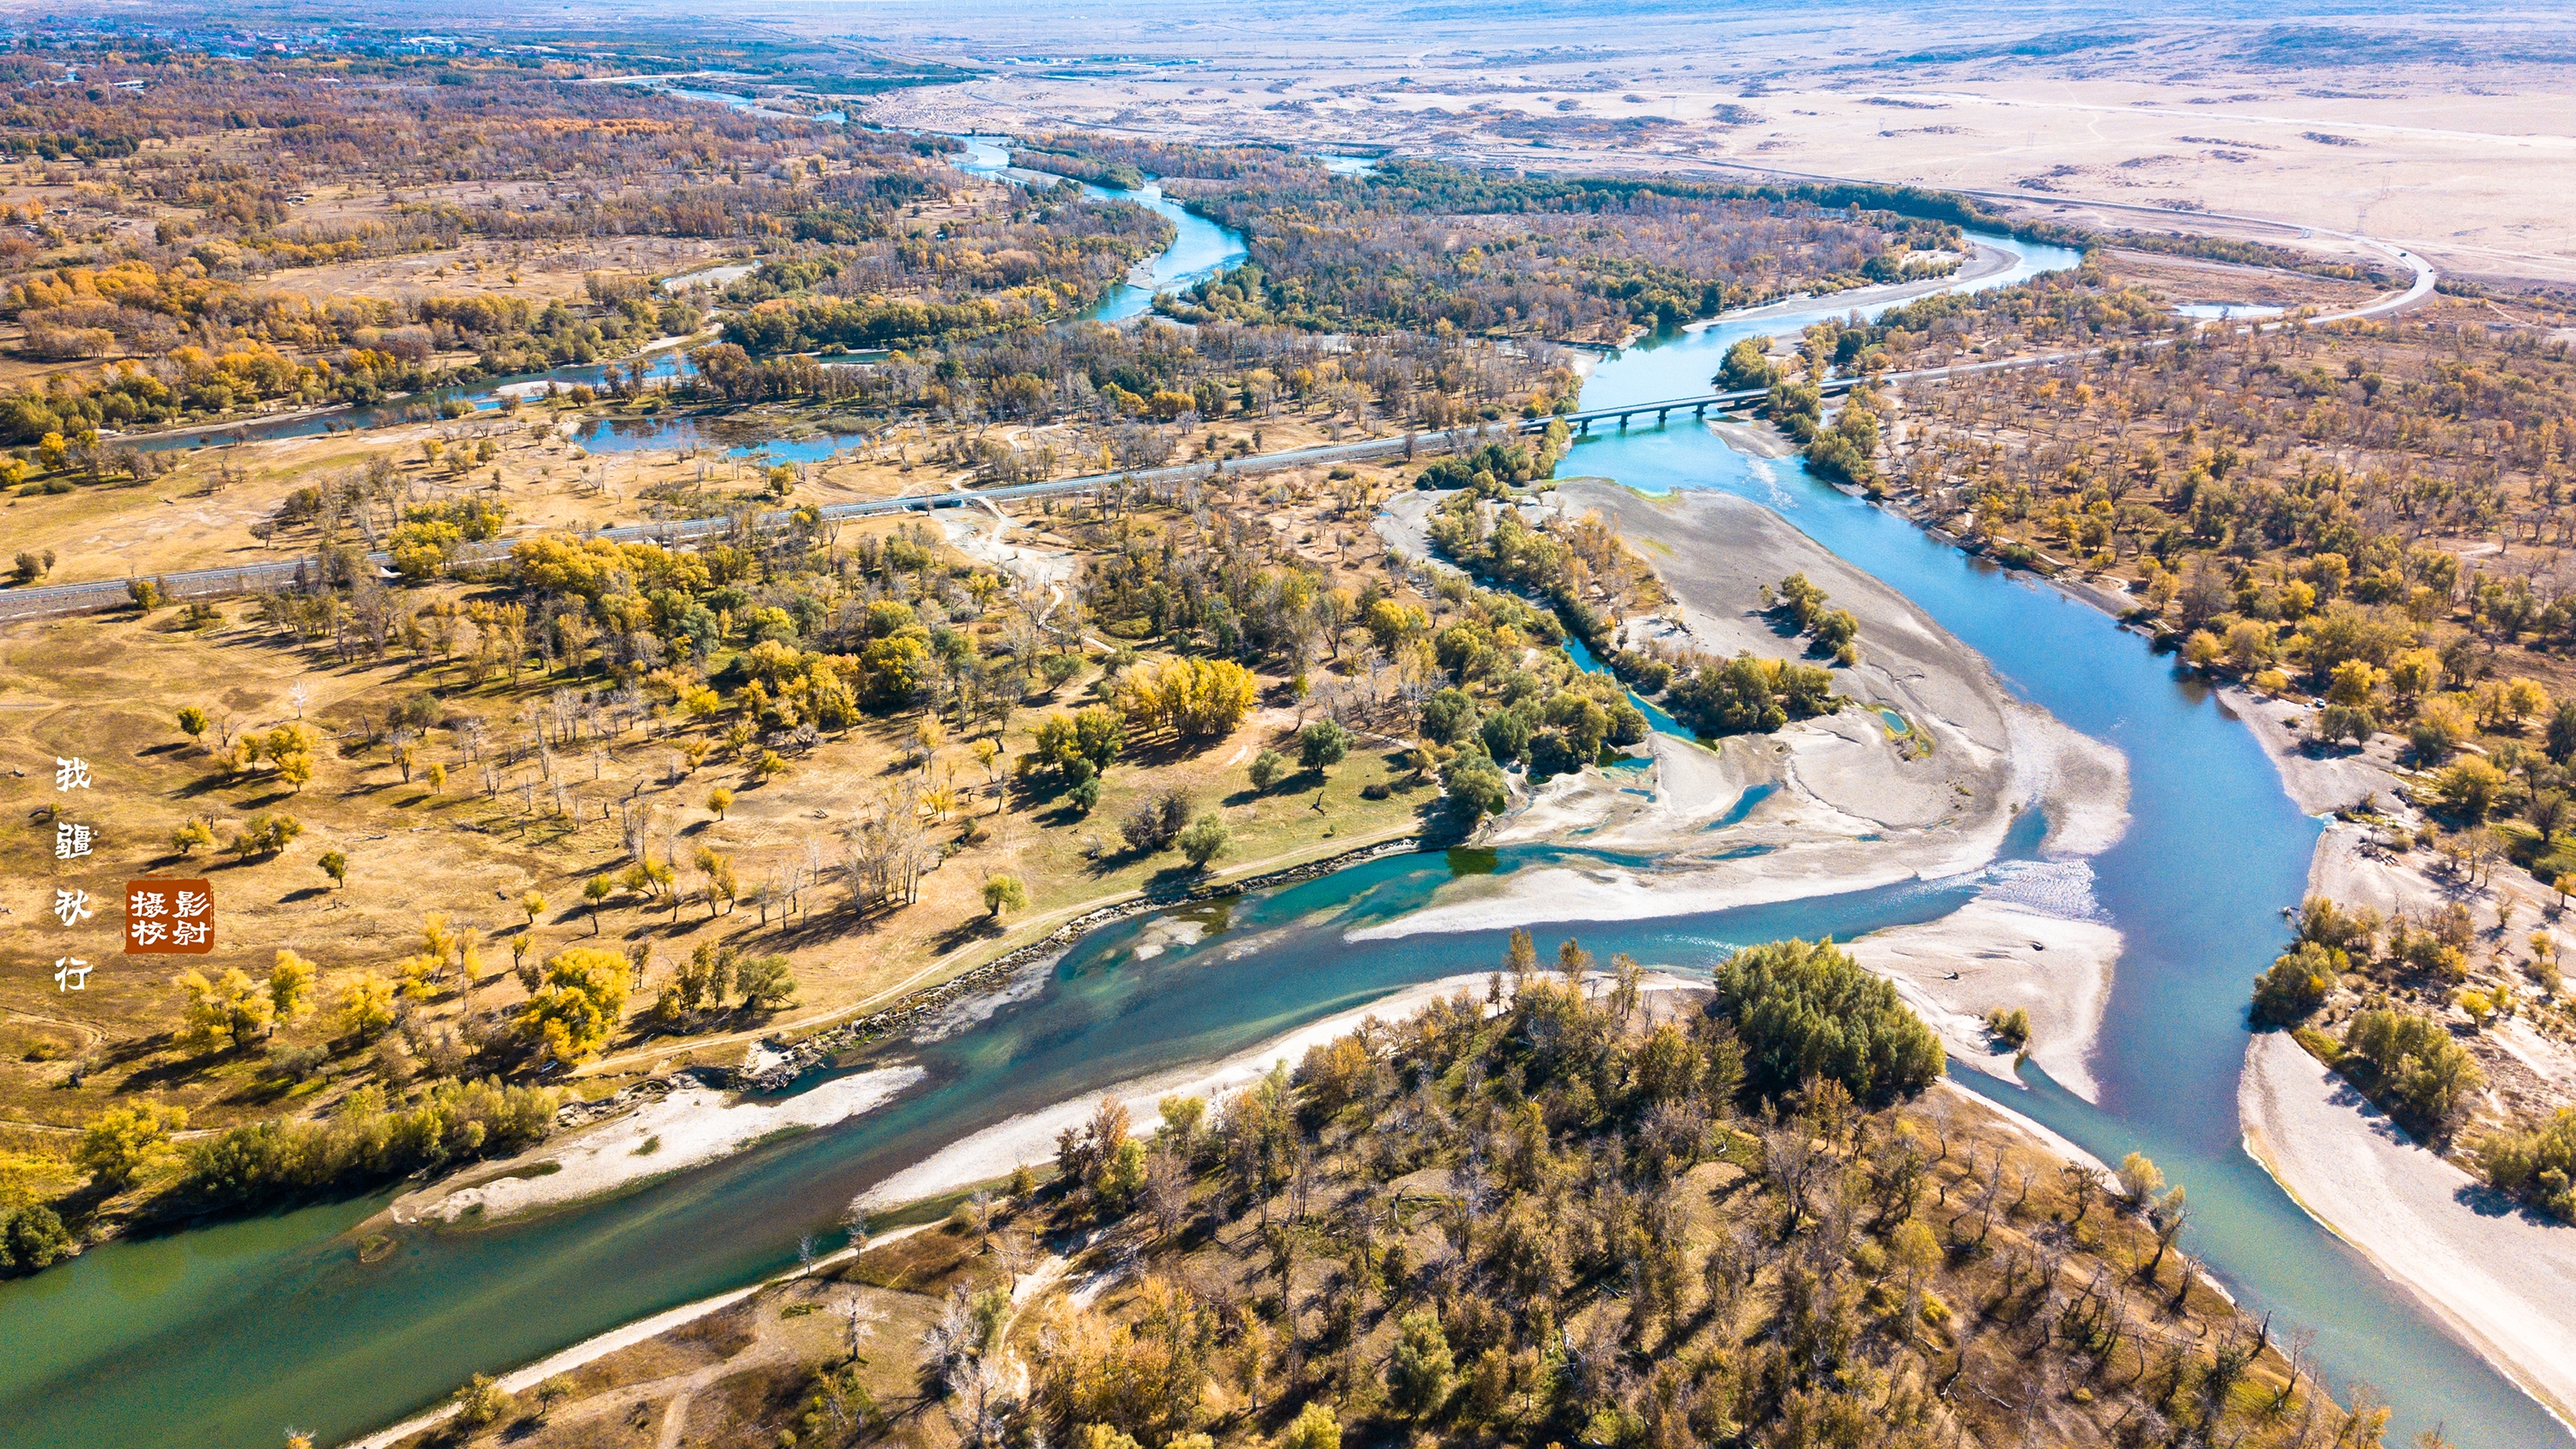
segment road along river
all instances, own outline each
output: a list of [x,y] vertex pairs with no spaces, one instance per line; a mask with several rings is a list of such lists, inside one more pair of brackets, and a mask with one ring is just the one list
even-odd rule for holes
[[[1224,1057],[1412,985],[1500,961],[1496,932],[1350,937],[1434,902],[1454,880],[1579,858],[1564,845],[1385,858],[1304,884],[1103,928],[937,1038],[898,1043],[852,1071],[900,1057],[923,1069],[922,1083],[869,1114],[538,1218],[476,1228],[398,1229],[364,1256],[352,1229],[385,1206],[385,1195],[114,1244],[0,1291],[0,1419],[13,1446],[269,1446],[290,1422],[331,1441],[389,1422],[440,1397],[471,1374],[524,1363],[597,1332],[780,1271],[852,1196],[977,1129],[1173,1066]],[[1832,551],[1897,588],[1986,658],[2030,702],[2127,753],[2132,787],[2128,834],[2094,863],[2090,904],[2127,939],[2096,1060],[2097,1108],[2034,1076],[2026,1088],[1964,1079],[2110,1160],[2144,1149],[2190,1190],[2199,1218],[2186,1243],[2249,1305],[2321,1330],[2320,1355],[2338,1383],[2363,1376],[2402,1406],[2408,1430],[2441,1419],[2463,1445],[2568,1442],[2552,1421],[2287,1200],[2237,1147],[2236,1100],[2247,984],[2283,938],[2278,911],[2299,898],[2318,825],[2295,811],[2250,732],[2108,618],[2026,578],[1997,571],[1809,478],[1794,460],[1746,459],[1694,424],[1583,440],[1563,471],[1612,477],[1639,489],[1722,488],[1771,506]],[[1537,930],[1689,973],[1704,971],[1731,946],[1788,934],[1852,936],[1946,916],[2036,849],[2045,823],[2034,813],[2013,831],[1997,864],[1969,875],[1693,916]],[[1587,386],[1586,406],[1699,391],[1732,339],[1845,312],[1829,297],[1805,311],[1689,332],[1609,359]],[[1973,284],[1997,285],[2073,258],[1988,237],[2020,258]]]

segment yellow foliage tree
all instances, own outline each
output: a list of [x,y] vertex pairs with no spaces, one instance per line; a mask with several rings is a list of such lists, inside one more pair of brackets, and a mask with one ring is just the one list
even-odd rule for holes
[[276,1019],[290,1024],[300,1022],[311,1016],[315,1008],[312,998],[317,974],[315,967],[291,949],[280,948],[276,953],[271,975],[267,983],[270,1003]]
[[626,999],[629,962],[623,953],[607,949],[572,947],[548,959],[543,984],[522,1009],[521,1024],[539,1036],[549,1054],[566,1062],[586,1060],[603,1048],[616,1027]]
[[187,994],[182,1039],[202,1049],[219,1049],[247,1045],[253,1037],[266,1030],[273,1018],[273,1004],[268,994],[237,966],[211,981],[202,972],[192,969],[182,973],[176,982]]
[[1119,679],[1119,704],[1129,719],[1149,730],[1169,729],[1183,737],[1224,736],[1238,727],[1251,710],[1258,692],[1252,673],[1241,664],[1224,660],[1175,659],[1129,669]]
[[137,1103],[106,1108],[86,1126],[75,1159],[103,1185],[115,1190],[126,1186],[143,1168],[166,1152],[171,1132],[184,1126],[189,1117],[184,1108],[150,1103]]
[[394,983],[382,976],[367,971],[349,979],[342,987],[337,1008],[339,1022],[345,1031],[362,1039],[372,1039],[392,1026],[396,1018]]

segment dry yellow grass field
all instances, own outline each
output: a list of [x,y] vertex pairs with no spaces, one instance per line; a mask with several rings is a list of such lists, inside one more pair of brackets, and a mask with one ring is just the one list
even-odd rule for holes
[[[911,765],[912,714],[823,737],[765,784],[751,772],[760,749],[727,747],[722,720],[555,744],[560,800],[505,763],[489,781],[464,755],[467,719],[488,721],[491,759],[527,732],[522,713],[559,687],[599,687],[601,678],[474,678],[433,656],[340,662],[325,648],[301,646],[233,600],[222,626],[190,630],[174,610],[12,626],[0,639],[0,807],[20,823],[0,849],[0,872],[16,882],[0,924],[0,1118],[64,1129],[128,1091],[188,1107],[198,1127],[323,1106],[362,1080],[408,1072],[401,1047],[353,1048],[326,1011],[343,979],[411,954],[429,912],[478,943],[482,967],[469,984],[451,978],[421,1009],[433,1024],[476,1011],[507,1014],[524,998],[508,941],[525,931],[531,962],[575,944],[649,950],[652,961],[628,1011],[639,1016],[676,965],[703,942],[789,956],[802,989],[793,1008],[712,1016],[688,1039],[620,1036],[580,1088],[593,1094],[707,1047],[734,1061],[748,1038],[807,1026],[966,968],[1099,902],[1198,879],[1173,853],[1139,856],[1120,847],[1116,823],[1133,804],[1176,788],[1227,821],[1234,840],[1217,871],[1239,877],[1413,828],[1438,787],[1408,778],[1381,800],[1362,789],[1406,774],[1394,741],[1364,741],[1325,781],[1297,775],[1265,795],[1248,788],[1244,765],[1299,722],[1294,706],[1263,707],[1226,739],[1140,745],[1110,771],[1090,816],[1023,788],[995,788],[1048,708],[1082,704],[1093,667],[1013,714],[988,772],[963,735]],[[781,909],[647,899],[622,890],[592,919],[582,885],[627,861],[619,804],[633,798],[651,823],[654,856],[689,861],[702,846],[726,855],[747,888],[819,851],[837,868],[840,833],[873,797],[914,771],[967,797],[931,829],[945,856],[909,908],[857,918],[839,884],[808,885],[792,924]],[[282,947],[322,966],[324,1013],[259,1045],[334,1044],[334,1069],[289,1088],[255,1051],[207,1052],[176,1041],[185,996],[170,983],[187,966],[263,974]],[[118,955],[118,885],[147,873],[211,878],[217,903],[218,950],[207,959]],[[192,704],[245,733],[301,720],[321,735],[312,778],[297,788],[266,766],[233,774],[209,757],[223,724],[191,743],[175,721]],[[255,814],[285,812],[304,828],[282,854],[252,861],[172,848],[173,832],[199,818],[223,841]],[[369,727],[405,701],[432,695],[442,724],[425,730],[408,780]],[[998,924],[986,917],[980,886],[989,873],[1018,873],[1029,885],[1029,906]],[[1281,514],[1318,559],[1344,552],[1312,505]],[[54,813],[97,831],[93,855],[66,863],[53,859]],[[98,917],[66,931],[47,910],[56,886],[90,891]],[[51,772],[56,757],[86,759],[94,788],[58,795]],[[58,990],[52,962],[68,953],[97,963],[83,992]],[[405,595],[407,607],[468,593],[454,585]],[[316,867],[333,850],[349,861],[344,887]],[[531,921],[520,904],[531,890],[547,902]],[[719,786],[735,793],[722,815],[708,803]],[[1357,582],[1367,549],[1340,566]],[[708,748],[693,766],[681,748],[694,740]]]

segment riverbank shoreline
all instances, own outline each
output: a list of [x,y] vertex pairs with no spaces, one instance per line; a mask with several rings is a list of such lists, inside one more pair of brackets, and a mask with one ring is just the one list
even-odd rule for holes
[[1939,293],[2005,273],[2018,263],[2019,255],[2006,249],[1973,243],[1969,252],[1952,270],[1939,276],[1859,287],[1844,292],[1796,295],[1686,323],[1682,331],[1695,332],[1729,324],[1763,321],[1778,317],[1810,313],[1825,305],[1869,311]]
[[2238,1096],[2244,1148],[2306,1213],[2416,1298],[2474,1350],[2576,1434],[2576,1335],[2568,1331],[2566,1311],[2576,1300],[2576,1228],[2547,1223],[2511,1204],[2428,1147],[2416,1143],[2285,1032],[2252,1037]]
[[[2409,1293],[2458,1338],[2576,1434],[2576,1337],[2564,1326],[2566,1304],[2576,1303],[2576,1229],[2514,1206],[2451,1158],[2410,1138],[2338,1073],[2279,1031],[2251,1037],[2238,1089],[2244,1149],[2305,1212]],[[2382,738],[2359,750],[2312,753],[2301,731],[2307,710],[2227,684],[2219,698],[2259,741],[2298,808],[2328,818],[2311,855],[2308,892],[2390,917],[2403,910],[2421,915],[2453,897],[2412,856],[2371,849],[2376,831],[2331,817],[2366,801],[2405,824],[2413,824],[2391,742]]]
[[478,1162],[404,1193],[363,1227],[500,1222],[570,1207],[714,1163],[785,1134],[829,1127],[879,1109],[919,1082],[919,1070],[898,1065],[854,1073],[791,1097],[767,1099],[851,1049],[914,1030],[949,1030],[948,1015],[973,1012],[979,1000],[1011,994],[1020,977],[1047,969],[1084,935],[1120,921],[1247,892],[1294,885],[1372,860],[1423,848],[1419,835],[1409,832],[1299,864],[1171,895],[1139,895],[1090,909],[1028,942],[848,1021],[827,1025],[791,1043],[754,1042],[742,1067],[689,1066],[649,1076],[599,1103],[569,1104],[557,1133],[510,1160]]
[[[2340,1078],[2281,1034],[2250,1037],[2238,1082],[2241,1145],[2307,1216],[2360,1253],[2472,1354],[2529,1395],[2563,1426],[2576,1432],[2576,1338],[2564,1330],[2564,1305],[2576,1301],[2576,1230],[2512,1210],[2456,1163],[2408,1141]],[[2420,912],[2449,897],[2411,856],[2366,851],[2373,831],[2330,818],[2365,803],[2411,825],[2393,742],[2386,737],[2357,750],[2312,751],[2307,736],[2308,706],[2212,679],[2219,709],[2252,735],[2285,795],[2304,815],[2329,818],[2310,852],[2306,891],[2388,914],[2402,906]],[[2063,596],[2124,621],[2133,603],[2125,596],[2067,572],[2025,571]],[[1942,1034],[1955,1063],[2001,1077],[2006,1065],[1962,1049],[1965,1023],[1932,1014],[1939,1002],[1900,981],[1900,991]],[[1937,527],[1913,500],[1896,495],[1875,501],[1940,541],[1974,554],[1981,550]],[[1729,429],[1710,429],[1737,453],[1768,456]],[[1850,948],[1868,964],[1872,946],[1865,936]],[[2564,1285],[2549,1295],[2535,1293],[2535,1280]]]
[[918,1067],[891,1067],[855,1073],[783,1100],[744,1099],[710,1087],[680,1087],[629,1112],[560,1134],[519,1156],[398,1197],[387,1209],[386,1220],[404,1227],[468,1220],[484,1225],[569,1206],[720,1160],[783,1134],[831,1127],[882,1107],[922,1080]]
[[[494,1376],[495,1386],[512,1395],[529,1392],[542,1382],[713,1315],[767,1289],[810,1276],[816,1271],[837,1267],[857,1257],[863,1249],[847,1246],[796,1268],[609,1329],[524,1366]],[[384,1449],[452,1420],[459,1410],[450,1402],[355,1439],[343,1441],[338,1449]],[[869,1249],[897,1242],[936,1224],[924,1223],[898,1228],[868,1240]]]
[[[961,1141],[888,1178],[854,1204],[874,1214],[913,1208],[997,1181],[1019,1166],[1052,1155],[1058,1130],[1087,1120],[1103,1097],[1119,1099],[1140,1127],[1153,1121],[1161,1097],[1177,1092],[1214,1102],[1224,1092],[1251,1085],[1280,1063],[1293,1064],[1310,1048],[1348,1034],[1364,1022],[1398,1025],[1435,1001],[1464,996],[1492,1011],[1490,975],[1461,973],[1406,988],[1368,1004],[1328,1017],[1212,1063],[1180,1067],[1123,1082],[996,1125]],[[857,1256],[859,1249],[843,1248],[800,1266],[612,1328],[532,1362],[494,1375],[495,1384],[507,1393],[526,1393],[545,1380],[693,1324],[767,1290],[840,1266]],[[2111,1172],[2097,1157],[2036,1121],[1943,1078],[1914,1104],[1936,1123],[1956,1123],[1964,1114],[2001,1127],[2044,1155],[2090,1170],[2107,1181]],[[342,1444],[341,1449],[389,1449],[454,1418],[454,1406],[444,1403]],[[1649,1012],[1662,1000],[1684,1003],[1709,991],[1706,982],[1652,972],[1642,983]],[[900,1227],[867,1240],[869,1250],[895,1242],[936,1224]],[[1595,972],[1589,984],[1605,989],[1611,978]]]
[[[2550,1281],[2576,1284],[2576,1229],[2468,1206],[2495,1196],[2455,1163],[2404,1139],[2346,1083],[2281,1034],[2251,1037],[2238,1091],[2244,1149],[2309,1217],[2358,1251],[2472,1352],[2522,1389],[2563,1425],[2576,1432],[2576,1341],[2552,1315],[2536,1311],[2528,1281],[2515,1277],[2520,1256],[2534,1256]],[[2301,813],[2324,818],[2366,802],[2411,824],[2391,740],[2356,750],[2312,751],[2306,736],[2307,706],[2212,680],[2220,708],[2249,732],[2272,764],[2279,786]],[[2368,830],[2330,820],[2311,851],[2307,891],[2388,913],[2402,906],[2420,910],[2447,896],[2411,859],[2362,859]],[[2029,571],[2029,576],[2117,621],[2132,605],[2126,597],[2067,573]],[[1922,510],[1894,497],[1878,502],[1940,540],[1974,553],[1980,551],[1936,527]],[[1963,1051],[1954,1031],[1943,1031],[1945,1045],[1964,1066],[1995,1068]],[[2400,1227],[2391,1226],[2394,1200],[2420,1198]],[[1711,430],[1736,451],[1764,456],[1727,431]],[[1910,1003],[1939,1025],[1917,993],[1906,991]],[[1856,956],[1869,952],[1871,937],[1852,943]]]
[[[2306,1215],[2363,1254],[2375,1269],[2419,1302],[2460,1342],[2576,1432],[2576,1342],[2549,1315],[2534,1315],[2525,1284],[2513,1276],[2512,1253],[2536,1254],[2553,1280],[2576,1284],[2576,1230],[2503,1210],[2488,1190],[2454,1162],[2405,1140],[2343,1080],[2281,1034],[2251,1036],[2237,1091],[2244,1148]],[[2323,818],[2367,802],[2407,823],[2414,821],[2388,738],[2359,750],[2312,751],[2306,735],[2308,707],[2214,679],[2210,684],[2223,712],[2249,732],[2272,765],[2281,790],[2302,813]],[[2370,832],[2329,819],[2310,854],[2307,891],[2388,913],[2402,906],[2420,910],[2448,896],[2411,859],[2363,860],[2360,849]],[[2029,576],[2117,621],[2129,612],[2127,598],[2081,579],[2032,570]],[[1978,553],[1899,498],[1877,501],[1943,542]],[[2402,1230],[2389,1226],[2392,1194],[2422,1198]],[[1993,1064],[1962,1052],[1947,1030],[1944,1044],[1962,1064],[1994,1071]],[[2494,1241],[2507,1222],[2524,1229],[2512,1251]],[[1869,949],[1866,937],[1852,944],[1856,955]],[[2269,1057],[2285,1048],[2296,1061]],[[1928,1003],[1906,993],[1919,1012]],[[2478,1265],[2452,1272],[2443,1264]]]
[[[1649,740],[1650,769],[1616,779],[1585,772],[1548,781],[1487,832],[1485,845],[1550,844],[1581,852],[1566,861],[1450,886],[1429,906],[1350,934],[1357,941],[1536,922],[1615,922],[1773,904],[1914,882],[1975,882],[1971,907],[1931,922],[1864,935],[1849,945],[1862,962],[1895,982],[1963,1066],[2019,1086],[2015,1056],[1985,1025],[1990,1012],[2024,1010],[2033,1024],[2029,1059],[2087,1101],[2099,1094],[2087,1064],[2099,1035],[2122,937],[2092,907],[2089,862],[2127,832],[2127,765],[2120,753],[2013,696],[1986,660],[1900,593],[1825,549],[1768,506],[1712,489],[1647,495],[1608,480],[1561,479],[1553,490],[1563,514],[1596,512],[1645,553],[1675,600],[1654,617],[1628,620],[1626,642],[1660,641],[1716,656],[1795,653],[1763,592],[1797,571],[1860,619],[1858,662],[1835,670],[1836,687],[1852,704],[1838,713],[1701,747],[1660,732]],[[2034,861],[1997,864],[2027,809],[2040,809],[2048,827]],[[1401,508],[1381,523],[1411,554],[1427,552],[1419,520]]]

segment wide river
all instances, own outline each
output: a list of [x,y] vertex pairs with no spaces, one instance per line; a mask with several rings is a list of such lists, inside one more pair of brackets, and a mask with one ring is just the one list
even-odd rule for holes
[[[350,1228],[385,1206],[383,1195],[110,1245],[0,1291],[0,1439],[14,1449],[270,1449],[290,1423],[332,1441],[387,1423],[436,1400],[473,1373],[515,1366],[617,1325],[784,1269],[853,1195],[968,1132],[1144,1074],[1233,1053],[1420,981],[1494,965],[1503,948],[1497,932],[1349,941],[1347,931],[1418,908],[1458,878],[1581,854],[1550,848],[1401,856],[1190,912],[1205,929],[1197,945],[1137,953],[1148,919],[1108,927],[1079,943],[1036,989],[964,1032],[905,1049],[927,1072],[921,1085],[873,1114],[530,1222],[471,1230],[403,1231],[379,1262],[363,1263]],[[1687,420],[1583,439],[1561,472],[1612,477],[1641,489],[1720,488],[1769,504],[1826,547],[1898,588],[1992,662],[2015,691],[2129,756],[2132,826],[2074,890],[2126,937],[2095,1070],[2102,1102],[2092,1107],[2033,1072],[2023,1088],[1964,1073],[1967,1085],[2038,1118],[2109,1161],[2142,1149],[2189,1189],[2197,1216],[2186,1242],[2249,1308],[2320,1331],[2319,1354],[2338,1387],[2365,1378],[2398,1404],[2404,1433],[2442,1421],[2455,1444],[2502,1447],[2571,1442],[2568,1433],[2291,1202],[2241,1150],[2236,1106],[2248,983],[2285,939],[2281,909],[2299,900],[2318,826],[2288,803],[2270,761],[2217,701],[2101,613],[1936,543],[1907,521],[1823,486],[1794,461],[1748,460]],[[1789,934],[1838,936],[1934,918],[2033,869],[2034,817],[1993,867],[1970,876],[1722,913],[1538,932],[1687,972],[1704,971],[1732,946]],[[1703,391],[1726,345],[1845,311],[1828,297],[1806,312],[1665,337],[1607,360],[1585,388],[1586,407]],[[2071,253],[1985,237],[2020,254],[2018,265],[1974,285],[1997,286],[2075,261]],[[1241,240],[1219,232],[1211,258],[1170,258],[1172,276],[1214,265]]]

